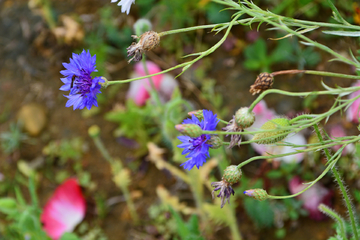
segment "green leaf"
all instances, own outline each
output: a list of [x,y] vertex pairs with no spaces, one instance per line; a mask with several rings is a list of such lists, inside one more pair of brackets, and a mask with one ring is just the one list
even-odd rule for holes
[[60,240],[80,240],[80,238],[76,235],[73,233],[65,232],[67,233],[65,233],[61,236]]
[[322,31],[323,33],[331,35],[341,36],[356,37],[360,37],[360,31]]
[[0,212],[1,212],[5,214],[10,214],[15,212],[17,208],[17,204],[15,199],[11,198],[1,198],[0,201]]
[[280,170],[273,170],[271,171],[270,171],[266,174],[268,178],[273,179],[281,178],[283,175],[282,171]]
[[245,209],[247,213],[255,223],[257,226],[261,228],[268,227],[272,226],[274,221],[274,213],[270,206],[269,201],[258,201],[251,198],[245,198],[244,201]]

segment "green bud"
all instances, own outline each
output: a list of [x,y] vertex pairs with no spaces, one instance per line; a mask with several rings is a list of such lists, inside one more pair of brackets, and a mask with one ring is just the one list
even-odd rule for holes
[[[269,121],[264,124],[260,129],[265,130],[274,130],[278,129],[277,131],[265,132],[255,134],[252,140],[260,140],[256,143],[261,144],[273,144],[282,140],[286,137],[289,130],[281,130],[282,127],[287,127],[291,125],[289,120],[285,118],[277,118]],[[284,134],[285,135],[280,135],[280,134]]]
[[209,139],[206,143],[212,146],[209,148],[215,149],[219,148],[223,145],[223,141],[221,140],[219,136],[215,135],[211,135],[210,141]]
[[235,114],[235,120],[237,125],[243,129],[247,128],[251,126],[252,126],[255,121],[255,114],[251,111],[250,113],[248,107],[242,107],[244,108],[240,108]]
[[202,130],[200,126],[196,124],[179,124],[174,127],[177,129],[177,130],[185,135],[190,136],[188,137],[194,138],[198,137],[202,135]]
[[135,34],[138,36],[139,36],[148,31],[152,30],[152,25],[150,21],[146,19],[138,19],[134,24],[133,26]]
[[188,115],[191,116],[193,115],[198,118],[199,121],[203,120],[203,110],[196,110],[194,111],[188,112]]
[[89,133],[90,137],[95,138],[99,136],[100,134],[100,130],[99,126],[96,125],[92,125],[88,130],[88,135]]
[[238,169],[236,165],[229,165],[224,171],[224,173],[222,179],[231,185],[237,183],[241,179],[242,173],[240,169]]
[[268,194],[267,194],[266,190],[260,189],[252,189],[244,191],[244,194],[257,200],[262,201],[266,200],[268,198]]

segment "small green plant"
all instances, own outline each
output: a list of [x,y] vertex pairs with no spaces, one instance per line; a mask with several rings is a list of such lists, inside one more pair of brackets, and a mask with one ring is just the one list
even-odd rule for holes
[[29,139],[27,135],[23,133],[21,129],[21,125],[18,123],[11,123],[9,129],[9,131],[7,132],[0,133],[1,147],[3,151],[7,154],[10,154],[16,151],[20,148],[22,142]]

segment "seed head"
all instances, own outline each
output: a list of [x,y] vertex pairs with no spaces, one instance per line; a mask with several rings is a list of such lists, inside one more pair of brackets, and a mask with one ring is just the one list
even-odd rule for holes
[[219,148],[223,145],[223,141],[221,140],[219,136],[215,135],[211,135],[211,137],[206,143],[212,146],[209,147],[213,149],[217,149]]
[[238,126],[242,128],[243,129],[250,127],[255,121],[255,115],[253,112],[249,112],[249,108],[247,107],[241,107],[235,114],[235,120]]
[[196,124],[178,124],[174,127],[180,132],[183,133],[183,134],[192,138],[196,138],[202,135],[202,130],[200,126]]
[[203,110],[197,110],[189,112],[188,113],[189,116],[193,116],[193,115],[199,119],[199,121],[203,120],[204,116],[203,118]]
[[277,130],[275,131],[271,131],[263,132],[255,134],[252,140],[261,140],[256,142],[256,143],[261,144],[273,144],[282,140],[286,137],[289,130],[284,130],[280,129],[283,127],[287,127],[291,125],[288,119],[286,118],[275,118],[263,124],[263,126],[259,129],[266,130]]
[[144,33],[139,37],[134,35],[132,37],[136,39],[140,39],[138,43],[132,43],[127,49],[128,56],[133,56],[129,61],[130,63],[133,59],[135,61],[139,61],[142,59],[142,55],[145,51],[149,51],[157,47],[160,43],[160,38],[159,34],[153,31],[148,31]]
[[224,173],[222,179],[227,182],[231,185],[235,184],[236,183],[241,179],[242,173],[240,169],[238,169],[236,165],[229,165],[224,171]]
[[262,201],[266,200],[268,198],[268,194],[267,194],[266,190],[260,189],[252,189],[244,191],[244,194],[257,200]]
[[252,95],[258,94],[270,88],[273,84],[273,75],[269,73],[264,72],[259,75],[258,76],[255,81],[253,85],[250,86],[250,88],[249,92],[253,94]]

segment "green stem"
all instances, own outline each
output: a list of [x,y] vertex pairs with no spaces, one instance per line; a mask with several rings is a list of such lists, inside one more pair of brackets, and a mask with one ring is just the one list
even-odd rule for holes
[[104,158],[106,160],[110,163],[113,163],[114,160],[113,159],[110,155],[109,153],[103,144],[100,138],[101,137],[93,137],[93,142],[94,140],[95,145],[100,152],[101,154]]
[[[154,83],[152,78],[150,77],[149,76],[148,81],[150,84],[151,88],[151,92],[154,97],[155,101],[157,105],[158,106],[162,106],[162,103],[161,103],[158,91],[157,91]],[[145,71],[145,75],[149,75],[149,71],[146,62],[146,57],[143,53],[142,63]]]
[[[255,18],[257,18],[264,22],[265,22],[294,35],[304,40],[314,46],[326,52],[327,52],[336,57],[343,62],[344,62],[357,67],[360,67],[360,64],[356,62],[350,60],[338,53],[334,51],[330,48],[326,46],[314,41],[298,32],[291,29],[288,26],[284,25],[280,19],[280,17],[276,15],[278,19],[274,19],[274,21],[273,21],[268,17],[269,13],[257,8],[257,11],[248,8],[243,5],[241,5],[240,9],[244,12],[251,16]],[[280,23],[275,22],[275,21],[279,21]]]
[[[348,209],[350,219],[353,233],[356,240],[359,240],[354,216],[352,207],[350,201],[349,197],[343,183],[337,170],[335,169],[337,168],[333,168],[332,171],[334,175],[342,193],[344,197],[345,202]],[[315,123],[314,128],[315,130],[318,138],[321,143],[323,140],[322,136],[319,129],[317,125]],[[325,148],[325,154],[328,159],[330,159],[330,154],[327,148]]]
[[325,76],[341,78],[353,79],[356,80],[360,79],[360,77],[356,75],[352,75],[337,73],[321,71],[305,70],[300,70],[294,69],[296,70],[291,70],[277,71],[270,74],[273,76],[274,76],[286,74],[296,74],[303,73],[312,75]]
[[249,108],[249,112],[251,112],[258,103],[267,95],[273,93],[289,96],[300,96],[304,97],[308,96],[312,94],[320,95],[337,94],[345,93],[345,90],[348,91],[354,92],[360,90],[360,87],[348,87],[350,88],[335,89],[331,91],[327,90],[323,91],[305,92],[300,92],[294,93],[276,89],[270,89],[265,91],[259,95],[255,101],[251,104]]
[[120,80],[106,81],[102,86],[106,88],[106,87],[110,85],[117,84],[128,83],[134,81],[151,77],[166,73],[179,68],[186,66],[189,63],[187,62],[180,64],[168,69],[162,71],[157,73],[145,76],[143,76],[135,78],[123,80]]
[[308,186],[301,191],[295,194],[284,196],[280,196],[268,195],[268,198],[271,199],[286,199],[295,197],[303,193],[311,187],[316,183],[334,166],[337,161],[341,156],[341,154],[339,154],[338,158],[324,170],[322,174],[308,185]]
[[[135,224],[136,223],[137,224],[139,220],[134,203],[133,202],[129,191],[127,186],[125,185],[119,185],[120,188],[123,193],[125,199],[131,216]],[[105,147],[99,136],[95,136],[97,137],[92,137],[93,141],[94,141],[95,145],[100,152],[103,157],[112,165],[113,165],[115,161],[114,160],[109,153]],[[118,171],[121,171],[123,167],[121,161],[118,161],[119,167]]]
[[320,204],[318,208],[324,213],[332,218],[336,221],[337,221],[340,227],[340,231],[342,236],[342,239],[345,240],[347,239],[345,229],[345,224],[343,219],[334,211],[325,205],[324,204]]

